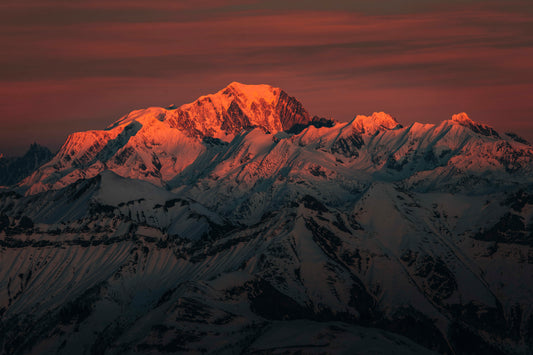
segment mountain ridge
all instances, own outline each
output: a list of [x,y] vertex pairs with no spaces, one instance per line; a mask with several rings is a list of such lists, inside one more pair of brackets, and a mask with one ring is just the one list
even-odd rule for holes
[[[151,108],[125,116],[107,129],[71,134],[56,156],[19,185],[0,192],[0,352],[22,354],[37,352],[59,353],[198,353],[353,352],[353,345],[363,352],[521,354],[531,354],[533,334],[533,146],[473,121],[464,112],[440,123],[400,125],[393,116],[380,112],[342,122],[304,115],[303,107],[279,97],[272,87],[260,87],[254,99],[238,97],[234,88],[194,102],[187,118],[182,108]],[[267,94],[271,104],[260,106],[258,117],[250,119],[252,105]],[[291,124],[283,126],[280,114]],[[190,118],[206,114],[196,122]]]
[[[443,149],[460,154],[461,144],[458,139],[476,140],[481,145],[491,145],[484,137],[492,137],[494,145],[502,146],[492,149],[491,154],[511,165],[515,159],[507,155],[513,155],[518,157],[533,156],[531,146],[509,135],[500,135],[491,127],[474,122],[463,112],[438,125],[424,125],[415,123],[405,128],[388,114],[381,112],[368,116],[358,115],[351,122],[343,123],[316,117],[311,118],[300,102],[280,89],[265,85],[246,85],[234,82],[215,94],[203,96],[192,103],[169,109],[155,107],[133,111],[104,130],[72,133],[53,159],[19,185],[30,194],[65,186],[80,178],[90,177],[109,168],[121,176],[141,179],[163,186],[180,174],[208,149],[205,142],[213,139],[228,143],[248,129],[260,128],[266,135],[273,135],[275,140],[289,138],[281,133],[288,132],[292,140],[303,146],[313,141],[315,146],[330,145],[330,152],[340,154],[347,158],[357,158],[377,140],[381,140],[380,148],[387,157],[371,157],[373,165],[380,166],[378,160],[389,159],[390,167],[398,169],[405,163],[399,162],[401,150],[411,151],[420,139],[429,139],[427,132],[438,130],[442,141],[427,142],[432,145],[443,145],[439,152],[430,152],[432,146],[418,147],[420,154],[444,154]],[[475,134],[469,136],[457,127],[464,127]],[[497,153],[504,150],[508,153]],[[507,154],[502,157],[496,155]]]

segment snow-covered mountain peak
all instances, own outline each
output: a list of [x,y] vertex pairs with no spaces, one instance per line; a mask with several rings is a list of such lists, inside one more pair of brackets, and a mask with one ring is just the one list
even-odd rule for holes
[[250,85],[237,82],[233,82],[216,93],[202,96],[192,103],[183,105],[178,109],[189,110],[191,107],[204,105],[207,103],[211,103],[220,111],[227,111],[231,106],[233,102],[237,103],[239,107],[245,111],[251,110],[253,104],[263,103],[270,106],[275,107],[282,91],[280,88],[276,88],[269,85]]
[[249,100],[255,100],[260,101],[262,98],[266,101],[274,104],[279,97],[279,95],[282,90],[265,84],[253,85],[245,84],[237,82],[232,82],[225,88],[220,91],[216,95],[221,93],[228,96],[237,96]]
[[392,116],[384,112],[374,112],[371,116],[359,115],[352,121],[352,125],[353,129],[359,133],[364,134],[372,135],[381,130],[391,130],[396,128],[400,128],[401,126]]
[[298,124],[307,124],[309,120],[309,115],[300,102],[282,90],[268,85],[248,85],[234,82],[215,94],[203,96],[193,102],[182,106],[168,115],[172,126],[185,131],[194,136],[209,136],[229,141],[242,130],[255,126],[274,133],[288,129]]
[[131,353],[223,353],[324,352],[443,353],[533,354],[533,262],[533,147],[513,133],[499,134],[461,114],[439,124],[412,123],[403,129],[391,115],[380,112],[341,123],[316,116],[311,119],[298,101],[274,86],[234,84],[181,107],[153,107],[132,112],[107,129],[72,133],[55,156],[42,166],[41,148],[35,144],[21,163],[5,165],[11,158],[0,159],[0,177],[19,171],[18,178],[35,172],[16,186],[0,188],[0,354],[110,352]]
[[[63,188],[78,180],[91,178],[106,170],[127,178],[147,181],[159,186],[173,186],[200,178],[231,181],[236,177],[252,186],[257,183],[257,179],[270,179],[280,171],[287,175],[305,166],[305,177],[331,177],[337,174],[340,163],[350,165],[349,180],[353,171],[366,172],[377,172],[387,179],[404,179],[415,173],[423,171],[416,180],[432,181],[443,174],[462,175],[464,171],[482,173],[487,167],[503,176],[502,181],[509,181],[507,173],[512,172],[519,177],[529,172],[533,155],[531,148],[510,135],[501,137],[491,127],[473,122],[464,112],[438,125],[414,124],[404,129],[389,113],[376,112],[368,116],[358,115],[349,123],[342,123],[316,117],[311,119],[302,104],[279,88],[266,85],[247,85],[234,82],[216,93],[200,97],[194,102],[171,109],[156,107],[133,111],[106,129],[71,134],[56,156],[19,184],[27,195]],[[333,158],[335,163],[326,170],[317,170],[313,163],[326,167]],[[340,154],[349,160],[332,155],[326,153]]]
[[282,90],[268,85],[246,85],[235,82],[216,93],[200,97],[194,102],[170,109],[154,107],[133,111],[105,129],[74,133],[70,135],[54,159],[33,174],[22,185],[29,188],[31,194],[52,188],[56,189],[78,180],[92,177],[104,170],[109,169],[122,176],[145,180],[160,185],[174,177],[189,165],[206,149],[202,141],[214,138],[229,143],[243,131],[256,127],[266,132],[275,133],[289,129],[297,125],[307,125],[310,121],[309,115],[300,102]]
[[281,89],[267,85],[249,85],[233,82],[216,93],[202,96],[193,102],[177,107],[173,106],[165,108],[157,107],[135,110],[118,120],[106,129],[110,130],[118,126],[124,126],[135,120],[143,125],[152,125],[156,121],[164,122],[171,128],[176,128],[191,137],[211,137],[221,139],[228,142],[237,134],[243,130],[256,126],[274,133],[289,129],[298,124],[307,124],[310,120],[309,115],[301,103]]
[[451,122],[455,123],[468,128],[474,132],[488,137],[500,138],[500,135],[491,127],[487,125],[478,123],[469,118],[467,114],[463,112],[453,115]]
[[[247,85],[234,82],[223,89],[214,94],[206,95],[201,97],[192,103],[181,106],[179,110],[191,113],[195,122],[208,126],[214,129],[215,133],[222,131],[226,134],[235,134],[251,126],[259,126],[268,130],[281,130],[281,125],[279,122],[279,117],[275,117],[275,110],[281,90],[267,85]],[[202,127],[198,128],[202,131]]]
[[452,121],[462,124],[470,125],[471,124],[477,124],[472,120],[471,120],[467,114],[468,113],[462,112],[457,114],[452,115]]

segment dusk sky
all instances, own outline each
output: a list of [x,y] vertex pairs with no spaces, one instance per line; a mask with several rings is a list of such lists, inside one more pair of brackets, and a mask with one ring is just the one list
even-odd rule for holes
[[311,114],[347,121],[357,114],[385,111],[405,125],[416,121],[434,123],[450,118],[452,114],[465,111],[476,121],[494,126],[500,132],[513,131],[533,142],[533,1],[394,0],[390,1],[307,1],[199,0],[193,1],[145,0],[104,1],[0,0],[0,152],[9,155],[22,154],[34,140],[56,151],[70,132],[104,128],[133,109],[187,103],[204,94],[214,93],[233,81],[251,84],[263,83],[280,87],[300,100]]

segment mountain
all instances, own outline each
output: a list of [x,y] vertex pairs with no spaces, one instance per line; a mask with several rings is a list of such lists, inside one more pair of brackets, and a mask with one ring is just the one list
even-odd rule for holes
[[23,185],[31,188],[30,193],[36,193],[47,189],[63,187],[80,178],[92,177],[104,170],[111,170],[123,176],[145,180],[161,186],[193,162],[205,149],[202,138],[215,142],[231,142],[242,130],[254,127],[273,133],[289,129],[295,125],[309,123],[309,115],[298,101],[280,89],[264,85],[245,85],[233,83],[224,89],[213,95],[202,96],[194,102],[175,109],[166,109],[155,107],[131,112],[114,123],[104,130],[75,133],[69,136],[57,155],[48,163],[31,176]]
[[30,147],[28,151],[21,157],[4,157],[0,154],[0,186],[7,186],[15,184],[32,174],[40,166],[52,159],[53,155],[51,151],[47,148],[34,143]]
[[344,122],[310,116],[296,99],[273,86],[234,84],[182,107],[156,108],[134,111],[103,130],[72,133],[54,158],[16,186],[0,194],[0,345],[4,353],[223,353],[340,353],[344,352],[413,353],[528,354],[533,350],[533,146],[513,134],[501,134],[461,113],[441,123],[402,125],[383,111]]

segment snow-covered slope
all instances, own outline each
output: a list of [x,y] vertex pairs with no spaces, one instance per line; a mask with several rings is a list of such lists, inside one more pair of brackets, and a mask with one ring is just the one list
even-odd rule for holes
[[111,170],[122,176],[149,181],[155,184],[162,185],[175,176],[194,161],[199,154],[205,150],[205,142],[231,141],[236,134],[251,127],[259,127],[265,131],[275,133],[309,121],[309,115],[298,101],[280,89],[264,85],[247,85],[234,83],[215,94],[201,97],[194,102],[175,109],[167,109],[156,107],[134,111],[120,119],[105,130],[100,130],[74,133],[69,136],[57,155],[48,163],[23,182],[22,186],[31,194],[50,189],[58,189],[78,180],[92,177],[104,170]]
[[385,112],[356,116],[350,123],[309,116],[300,103],[276,87],[232,83],[225,89],[178,108],[152,108],[132,112],[104,130],[71,134],[57,155],[16,188],[0,193],[0,347],[4,353],[226,353],[350,353],[355,346],[364,353],[531,353],[533,346],[533,146],[513,134],[501,134],[461,113],[439,124],[414,124],[404,127]]

